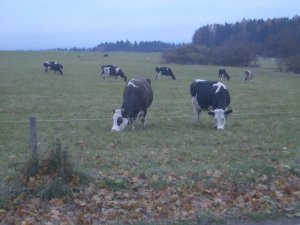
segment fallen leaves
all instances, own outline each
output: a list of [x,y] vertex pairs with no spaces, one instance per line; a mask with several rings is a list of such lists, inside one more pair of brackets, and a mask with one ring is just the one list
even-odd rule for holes
[[[211,187],[200,181],[191,182],[187,184],[187,177],[171,174],[158,174],[154,173],[150,175],[131,176],[127,171],[121,171],[117,176],[101,173],[95,173],[95,182],[85,187],[77,188],[77,182],[72,183],[76,188],[72,195],[72,199],[54,198],[45,203],[38,198],[26,199],[24,195],[20,195],[13,199],[10,208],[6,210],[0,210],[0,222],[15,224],[62,224],[99,224],[114,220],[123,221],[130,223],[142,220],[181,219],[190,218],[207,211],[216,215],[223,215],[230,211],[238,214],[249,213],[271,213],[275,211],[284,213],[288,216],[299,216],[300,188],[300,178],[296,174],[288,173],[287,166],[275,165],[276,173],[269,175],[263,175],[257,178],[257,182],[247,185],[239,185],[225,179],[222,170],[208,170],[206,175],[213,178],[214,182],[218,185]],[[36,177],[29,180],[29,185],[33,186],[46,179],[42,177]],[[164,185],[157,185],[160,181]]]

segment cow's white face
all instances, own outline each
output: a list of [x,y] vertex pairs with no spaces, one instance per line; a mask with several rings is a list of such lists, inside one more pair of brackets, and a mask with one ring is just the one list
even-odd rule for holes
[[219,130],[223,130],[225,128],[226,120],[226,115],[231,113],[233,111],[229,109],[224,110],[222,109],[214,109],[216,110],[208,111],[209,115],[213,116],[215,121],[215,128]]
[[109,75],[110,71],[110,68],[108,67],[104,67],[103,70],[105,75]]
[[113,110],[114,113],[113,118],[113,126],[111,131],[115,131],[119,132],[124,130],[126,127],[128,123],[128,119],[122,116],[122,111],[124,110],[120,109]]

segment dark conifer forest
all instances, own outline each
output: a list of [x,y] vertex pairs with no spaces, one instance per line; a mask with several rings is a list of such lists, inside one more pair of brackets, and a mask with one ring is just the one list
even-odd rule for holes
[[167,43],[159,41],[144,41],[131,43],[129,40],[125,41],[109,42],[102,43],[93,48],[92,49],[92,50],[97,51],[109,52],[116,51],[121,51],[140,52],[162,52],[167,50],[174,49],[180,46],[181,46],[181,44]]
[[224,24],[212,24],[201,27],[195,31],[191,44],[184,45],[164,52],[163,59],[167,62],[190,64],[207,64],[229,66],[255,66],[259,56],[276,58],[281,70],[290,71],[300,73],[300,17],[296,16],[290,19],[288,18],[279,18],[264,20],[248,20],[244,19],[240,22],[233,24],[226,23]]
[[265,21],[261,19],[259,20],[243,20],[234,24],[225,23],[224,25],[219,24],[207,25],[196,30],[193,36],[193,44],[205,46],[210,48],[221,47],[232,47],[238,44],[246,46],[257,54],[262,56],[273,57],[284,57],[296,55],[300,53],[300,17],[297,16],[291,19],[287,18],[269,19]]

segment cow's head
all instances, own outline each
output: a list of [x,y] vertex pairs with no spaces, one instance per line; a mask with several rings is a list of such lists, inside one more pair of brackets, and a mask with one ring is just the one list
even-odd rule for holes
[[112,131],[116,131],[118,132],[123,131],[126,127],[128,123],[128,119],[125,117],[125,113],[123,109],[115,109],[117,110],[113,110],[114,115],[113,116],[113,124]]
[[214,117],[215,123],[215,128],[218,129],[223,129],[225,128],[226,120],[228,118],[226,118],[228,114],[232,113],[232,110],[227,108],[226,110],[221,109],[217,109],[208,111],[208,114],[213,117]]

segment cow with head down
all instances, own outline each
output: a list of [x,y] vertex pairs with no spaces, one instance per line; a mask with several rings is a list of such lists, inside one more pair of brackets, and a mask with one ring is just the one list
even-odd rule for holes
[[174,80],[176,80],[176,78],[172,70],[170,69],[172,68],[166,67],[156,67],[155,70],[155,79],[159,79],[162,76],[166,76],[167,78],[171,78],[170,77]]
[[102,78],[105,79],[110,76],[115,78],[116,79],[120,77],[121,79],[122,77],[124,81],[127,81],[127,78],[122,69],[118,67],[115,65],[103,65],[101,68],[102,72],[101,75],[102,73]]
[[229,108],[230,100],[230,96],[228,90],[224,84],[220,82],[216,81],[212,81],[200,80],[198,79],[193,81],[190,85],[190,93],[192,97],[192,104],[195,115],[195,120],[199,122],[201,110],[208,110],[208,114],[214,118],[215,122],[215,129],[224,129],[228,113],[229,114],[233,112]]
[[218,76],[220,80],[223,80],[224,78],[228,80],[229,81],[230,80],[230,76],[227,70],[228,69],[221,68],[223,69],[219,69],[219,71]]
[[253,73],[249,70],[245,70],[244,72],[244,76],[245,78],[244,79],[245,81],[249,81],[253,79]]
[[43,64],[44,70],[46,74],[49,70],[51,70],[55,72],[60,73],[62,76],[63,72],[63,65],[53,61],[44,61]]
[[151,106],[153,99],[153,91],[151,85],[151,80],[147,78],[135,78],[128,81],[124,89],[123,96],[123,102],[120,109],[113,110],[114,115],[113,116],[113,124],[112,131],[116,131],[118,132],[123,131],[126,127],[128,123],[131,125],[132,129],[135,129],[135,122],[138,117],[141,117],[141,121],[144,128],[146,124],[146,117],[148,108]]

